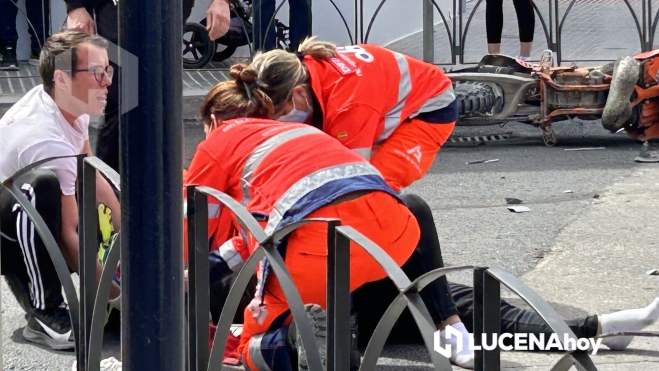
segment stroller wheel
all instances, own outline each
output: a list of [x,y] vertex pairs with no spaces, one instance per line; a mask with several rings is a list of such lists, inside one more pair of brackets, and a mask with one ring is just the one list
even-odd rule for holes
[[236,50],[236,46],[230,45],[226,46],[223,50],[217,51],[215,53],[213,57],[212,56],[212,61],[217,62],[221,62],[229,58],[234,54]]
[[185,69],[197,69],[202,68],[212,59],[215,49],[215,42],[211,41],[206,28],[197,23],[186,23],[183,36],[183,64]]

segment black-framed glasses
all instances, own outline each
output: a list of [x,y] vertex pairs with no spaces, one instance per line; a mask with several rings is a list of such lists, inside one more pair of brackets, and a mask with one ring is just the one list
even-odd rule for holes
[[104,75],[107,75],[108,79],[111,81],[114,73],[114,68],[109,64],[107,67],[97,66],[86,69],[68,70],[74,72],[84,72],[93,73],[95,78],[97,82],[102,83]]

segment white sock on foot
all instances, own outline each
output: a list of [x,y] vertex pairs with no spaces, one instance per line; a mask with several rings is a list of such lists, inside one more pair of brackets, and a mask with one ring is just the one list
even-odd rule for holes
[[458,338],[452,335],[449,339],[446,339],[446,333],[444,329],[440,333],[440,338],[444,340],[446,344],[451,344],[451,355],[450,360],[455,364],[463,368],[472,369],[474,368],[474,351],[470,347],[470,335],[462,322],[459,322],[450,326],[462,333],[461,345],[462,345],[460,352],[457,351],[457,346]]
[[[625,310],[599,316],[603,334],[624,331],[639,331],[655,323],[659,318],[659,296],[651,304],[644,308]],[[624,350],[634,338],[630,336],[617,336],[619,337],[603,338],[601,343],[613,350]]]

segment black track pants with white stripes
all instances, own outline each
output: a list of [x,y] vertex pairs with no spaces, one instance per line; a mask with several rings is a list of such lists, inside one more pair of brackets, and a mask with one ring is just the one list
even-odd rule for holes
[[[31,299],[32,307],[38,309],[48,309],[58,307],[64,302],[61,291],[61,284],[49,255],[31,220],[6,190],[0,190],[1,273],[5,276],[20,304],[25,308],[28,292]],[[34,170],[24,176],[15,183],[33,204],[43,219],[56,240],[59,240],[61,228],[61,200],[62,196],[58,179],[50,170]]]

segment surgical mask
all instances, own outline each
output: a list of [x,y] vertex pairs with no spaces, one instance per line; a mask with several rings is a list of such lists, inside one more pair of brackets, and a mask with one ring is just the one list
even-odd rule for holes
[[304,123],[313,112],[313,108],[309,104],[305,97],[305,100],[308,108],[306,112],[304,111],[297,110],[295,106],[295,102],[293,99],[293,108],[290,112],[282,116],[277,120],[285,122],[293,122]]

